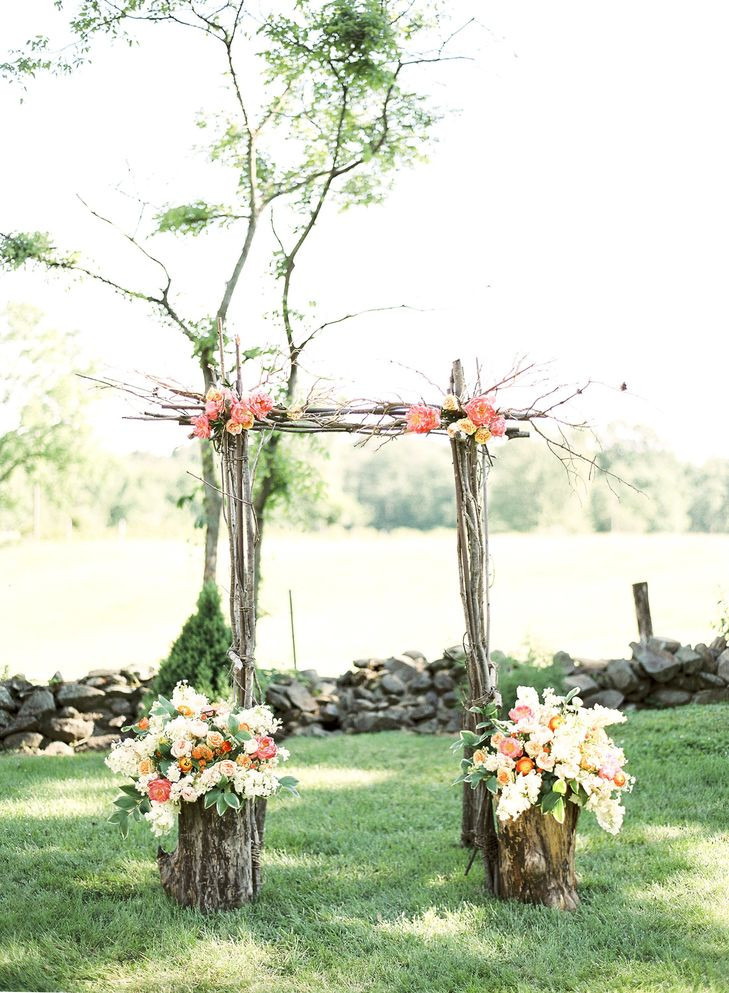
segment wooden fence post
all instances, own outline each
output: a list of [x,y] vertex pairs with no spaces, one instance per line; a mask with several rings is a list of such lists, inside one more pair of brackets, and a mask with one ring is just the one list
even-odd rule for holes
[[633,591],[639,635],[641,643],[645,644],[653,634],[652,621],[651,616],[647,581],[633,584]]

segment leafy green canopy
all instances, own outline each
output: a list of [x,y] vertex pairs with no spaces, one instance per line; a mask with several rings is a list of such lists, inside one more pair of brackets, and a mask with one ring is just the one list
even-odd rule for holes
[[155,692],[169,697],[178,681],[186,680],[198,690],[213,699],[228,696],[229,689],[227,652],[231,644],[231,632],[223,618],[219,591],[215,583],[205,583],[199,596],[195,613],[187,620],[168,657],[161,665],[155,684]]
[[[437,115],[418,90],[424,66],[452,58],[448,44],[458,31],[445,35],[440,0],[302,0],[285,4],[267,3],[250,13],[242,0],[54,0],[62,36],[37,35],[0,65],[0,73],[25,83],[40,72],[69,73],[93,59],[97,41],[108,39],[140,46],[150,25],[172,45],[180,31],[196,37],[216,54],[224,83],[222,103],[198,119],[208,157],[224,171],[213,202],[193,189],[183,203],[166,203],[153,213],[146,211],[133,234],[120,229],[120,234],[139,251],[160,285],[158,291],[141,291],[100,270],[96,262],[56,247],[56,239],[42,232],[0,232],[0,268],[15,269],[28,265],[82,275],[146,305],[181,332],[201,365],[206,388],[217,376],[217,320],[225,322],[262,229],[271,264],[267,272],[280,302],[270,316],[274,329],[266,345],[246,342],[245,361],[258,367],[246,376],[251,382],[264,376],[285,401],[296,399],[300,355],[316,336],[347,318],[317,324],[312,307],[297,306],[294,274],[301,252],[329,202],[342,209],[382,200],[398,168],[413,164],[421,155]],[[228,278],[202,313],[191,313],[163,254],[169,237],[196,239],[225,228],[226,245],[234,242]],[[267,504],[290,500],[298,468],[276,435],[259,467],[260,482],[256,513],[262,522]],[[206,517],[209,524],[219,516],[214,466],[204,463]],[[116,226],[113,221],[92,210],[99,220]]]

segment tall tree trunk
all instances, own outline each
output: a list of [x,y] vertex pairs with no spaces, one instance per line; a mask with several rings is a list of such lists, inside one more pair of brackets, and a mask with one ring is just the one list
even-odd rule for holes
[[253,504],[256,526],[254,570],[255,605],[258,612],[260,590],[262,577],[261,558],[263,538],[266,521],[266,508],[275,491],[276,482],[273,467],[278,451],[281,435],[275,433],[266,443],[265,462],[263,454],[258,464],[258,477]]
[[208,440],[201,440],[202,477],[204,481],[203,490],[203,501],[205,520],[205,541],[203,582],[215,582],[216,578],[222,497],[219,492],[220,480],[216,470],[215,456],[212,446]]
[[562,825],[550,815],[543,815],[538,806],[532,806],[514,820],[500,822],[498,834],[498,881],[496,895],[503,899],[512,899],[564,910],[574,910],[580,904],[576,889],[575,856],[576,829],[580,807],[568,801],[565,805],[565,819]]
[[[203,582],[216,581],[219,533],[222,504],[221,480],[217,471],[215,455],[211,443],[206,440],[200,440],[203,487],[203,503],[205,522],[205,541]],[[201,358],[201,363],[206,391],[215,383],[216,377],[213,355],[206,351]]]

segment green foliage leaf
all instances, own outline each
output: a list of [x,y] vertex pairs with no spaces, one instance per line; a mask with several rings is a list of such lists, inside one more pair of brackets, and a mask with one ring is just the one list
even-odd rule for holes
[[205,794],[204,799],[204,808],[207,809],[217,803],[221,796],[221,792],[218,790],[212,790]]
[[236,810],[240,809],[241,804],[239,798],[237,794],[231,791],[226,791],[223,795],[224,800],[228,807]]
[[213,223],[229,224],[241,217],[233,209],[217,204],[209,204],[202,200],[198,200],[191,203],[170,207],[158,214],[155,218],[158,232],[197,236]]
[[551,809],[551,812],[554,817],[559,823],[563,823],[565,818],[565,803],[563,797],[560,795],[558,800]]
[[552,790],[544,796],[541,802],[541,809],[544,814],[550,813],[558,804],[563,804],[564,802],[561,794]]

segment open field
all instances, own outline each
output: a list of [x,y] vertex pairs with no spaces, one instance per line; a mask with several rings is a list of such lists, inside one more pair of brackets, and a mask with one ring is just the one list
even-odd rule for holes
[[639,713],[619,732],[638,780],[620,836],[603,834],[588,814],[580,820],[577,860],[582,905],[574,915],[485,899],[479,866],[464,878],[465,852],[457,846],[460,809],[459,791],[450,788],[455,764],[446,740],[395,733],[292,742],[294,772],[302,779],[302,799],[273,800],[268,818],[264,889],[258,902],[238,912],[204,917],[169,904],[160,889],[154,857],[157,846],[144,825],[134,823],[126,842],[105,821],[114,792],[100,755],[68,758],[0,757],[0,816],[3,883],[0,893],[0,989],[94,993],[230,993],[556,993],[725,993],[729,986],[729,783],[715,771],[729,751],[729,706],[715,706],[671,712]]
[[[690,641],[710,639],[720,589],[729,590],[729,535],[580,535],[498,534],[493,537],[493,647],[515,652],[528,641],[546,652],[563,648],[575,654],[597,657],[622,655],[634,634],[631,582],[649,580],[656,631]],[[431,657],[459,639],[463,630],[452,532],[397,532],[390,534],[361,531],[306,534],[272,533],[266,537],[259,657],[263,665],[291,666],[287,590],[293,590],[299,665],[330,673],[342,672],[354,658],[418,648]],[[60,669],[67,679],[93,667],[158,662],[195,604],[201,568],[201,552],[195,544],[171,540],[37,542],[0,548],[0,665],[38,679]]]

